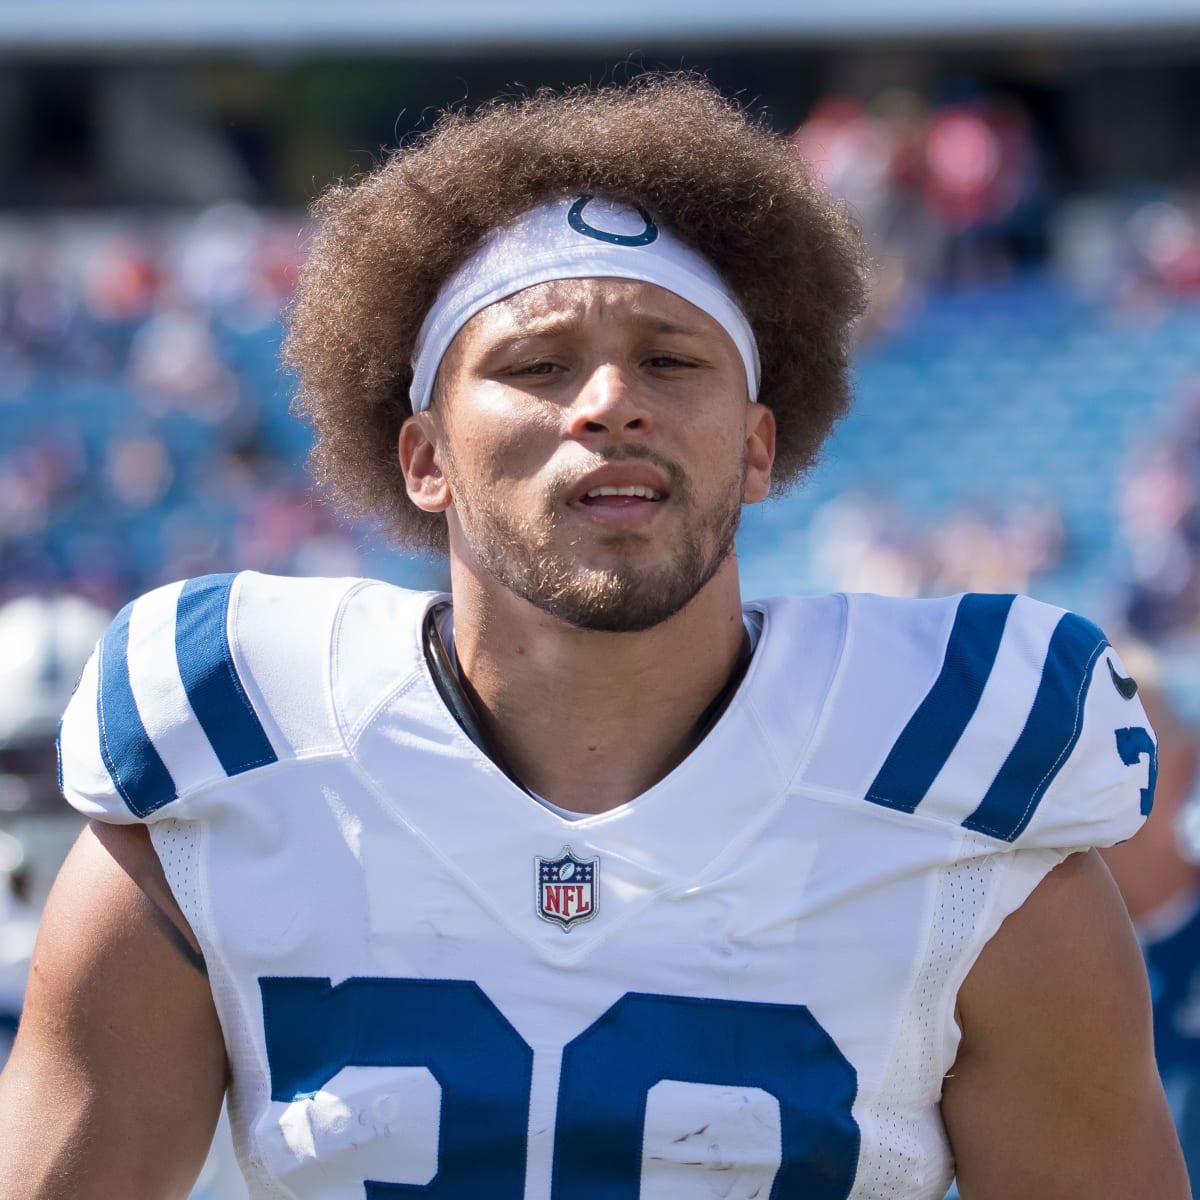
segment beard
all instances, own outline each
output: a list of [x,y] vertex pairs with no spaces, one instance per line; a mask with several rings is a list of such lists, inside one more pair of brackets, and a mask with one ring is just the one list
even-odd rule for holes
[[[693,491],[679,466],[647,450],[628,447],[603,456],[606,461],[640,459],[654,463],[671,480],[670,502],[692,512],[690,521],[666,560],[652,566],[638,566],[635,551],[648,537],[635,531],[615,532],[601,542],[616,559],[604,567],[586,566],[572,552],[579,543],[556,548],[554,505],[549,501],[542,519],[519,518],[504,509],[496,489],[469,483],[460,476],[452,457],[443,460],[464,537],[477,563],[504,587],[542,611],[577,628],[600,632],[629,633],[647,630],[678,614],[711,579],[733,551],[745,486],[745,463],[707,509],[696,512]],[[570,491],[575,479],[564,476],[547,486],[548,497],[561,497]]]

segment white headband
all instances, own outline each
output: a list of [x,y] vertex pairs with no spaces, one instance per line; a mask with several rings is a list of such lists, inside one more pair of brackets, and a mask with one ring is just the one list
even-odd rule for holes
[[743,361],[750,401],[757,399],[760,377],[760,364],[755,338],[745,314],[710,262],[659,226],[642,208],[584,195],[555,201],[538,207],[487,234],[479,248],[445,283],[422,323],[414,353],[410,397],[414,414],[430,406],[436,370],[455,335],[479,310],[531,286],[552,280],[596,277],[632,279],[659,285],[693,304],[717,321],[731,337]]

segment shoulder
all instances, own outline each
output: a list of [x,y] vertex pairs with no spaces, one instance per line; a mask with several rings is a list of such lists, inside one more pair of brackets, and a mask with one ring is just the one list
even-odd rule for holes
[[982,1197],[1067,1197],[1188,1196],[1185,1173],[1155,1064],[1148,989],[1139,951],[1120,895],[1097,854],[1072,855],[1045,876],[1025,902],[1005,920],[977,958],[958,996],[962,1038],[957,1059],[946,1080],[942,1108],[964,1192]]
[[366,580],[284,578],[245,573],[206,576],[170,584],[143,595],[122,609],[105,633],[83,673],[60,728],[60,781],[66,798],[87,815],[123,822],[147,819],[192,791],[284,760],[333,748],[338,744],[337,720],[331,700],[331,676],[343,618],[355,595],[380,590],[406,597],[413,595]]
[[1018,595],[966,594],[925,601],[854,594],[846,597],[842,652],[826,703],[825,734],[813,757],[812,770],[818,781],[887,809],[947,821],[996,842],[1068,850],[1129,838],[1150,810],[1155,774],[1156,742],[1123,664],[1099,627],[1080,615]]

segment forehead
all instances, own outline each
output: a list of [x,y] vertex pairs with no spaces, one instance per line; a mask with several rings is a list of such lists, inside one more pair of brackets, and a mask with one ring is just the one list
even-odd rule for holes
[[610,323],[723,340],[731,352],[737,353],[726,331],[713,317],[673,292],[653,283],[619,278],[591,277],[547,281],[527,288],[490,305],[473,316],[456,335],[454,342],[480,344],[517,337],[551,335],[589,326]]

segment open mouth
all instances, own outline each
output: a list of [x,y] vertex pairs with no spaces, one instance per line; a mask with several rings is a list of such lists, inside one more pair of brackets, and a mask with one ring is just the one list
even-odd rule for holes
[[663,494],[652,488],[640,485],[630,485],[626,486],[599,486],[591,488],[580,497],[580,503],[590,505],[599,503],[606,504],[629,502],[662,502],[665,498]]

